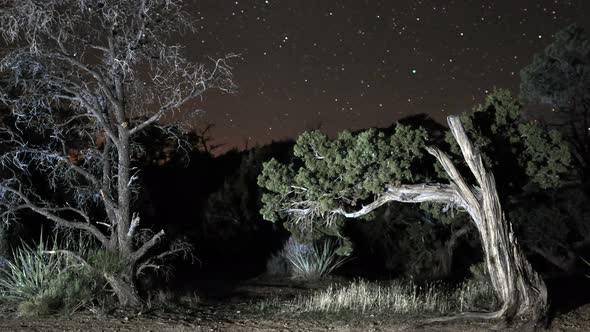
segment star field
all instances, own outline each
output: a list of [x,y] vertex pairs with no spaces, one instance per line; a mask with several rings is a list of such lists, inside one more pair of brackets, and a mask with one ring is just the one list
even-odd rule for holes
[[514,0],[480,1],[464,0],[460,1],[286,0],[202,0],[188,7],[196,19],[197,33],[184,37],[189,54],[217,56],[229,53],[241,53],[241,59],[234,63],[234,74],[240,90],[236,95],[209,94],[200,106],[207,111],[200,122],[216,124],[212,133],[216,144],[225,143],[223,150],[268,143],[273,140],[295,137],[304,130],[319,128],[330,135],[342,130],[387,126],[397,119],[417,113],[427,113],[441,122],[448,115],[471,109],[494,87],[511,88],[515,94],[519,83],[519,71],[532,60],[532,56],[552,41],[552,35],[569,24],[577,22],[589,27],[586,18],[590,11],[590,1],[549,0],[545,1]]

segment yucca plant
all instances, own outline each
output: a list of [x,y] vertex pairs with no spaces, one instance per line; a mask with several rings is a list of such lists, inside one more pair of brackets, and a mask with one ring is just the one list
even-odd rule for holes
[[48,255],[44,253],[47,249],[45,244],[42,240],[37,247],[32,247],[26,244],[14,250],[12,260],[6,260],[0,270],[0,286],[3,290],[6,298],[18,300],[24,300],[36,296],[41,292],[62,273],[65,268],[64,258],[56,255]]
[[292,266],[293,277],[308,280],[317,279],[328,275],[347,261],[347,257],[341,257],[336,254],[336,243],[330,239],[325,240],[318,244],[308,244],[300,243],[291,237],[285,246],[283,253],[285,257]]
[[13,251],[12,260],[6,260],[3,267],[0,267],[0,288],[3,299],[12,300],[18,303],[18,314],[22,316],[31,316],[44,315],[63,310],[70,312],[76,310],[93,299],[97,285],[96,278],[84,263],[74,257],[62,254],[58,248],[75,249],[79,252],[87,251],[90,246],[81,239],[77,242],[73,242],[71,237],[65,237],[67,241],[58,241],[58,235],[54,234],[51,247],[41,238],[37,246],[31,246],[24,243]]

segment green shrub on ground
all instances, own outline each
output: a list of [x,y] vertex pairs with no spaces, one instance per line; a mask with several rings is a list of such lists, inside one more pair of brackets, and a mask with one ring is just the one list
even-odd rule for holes
[[[98,278],[95,273],[75,257],[57,252],[58,242],[54,240],[51,249],[42,239],[35,248],[25,244],[13,251],[12,260],[7,260],[0,269],[0,288],[3,298],[17,303],[17,312],[19,316],[43,316],[58,312],[65,312],[69,313],[75,311],[89,303],[94,299],[99,288]],[[88,243],[80,242],[75,244],[67,242],[67,247],[71,250],[73,245],[77,246],[78,252],[82,252],[90,247]]]
[[23,300],[32,298],[42,293],[50,283],[54,282],[62,272],[64,263],[62,258],[57,256],[42,254],[46,250],[45,245],[42,241],[36,249],[26,245],[13,251],[13,259],[5,261],[0,273],[0,287],[3,291],[3,297],[16,300]]
[[314,244],[309,244],[301,243],[291,237],[280,254],[289,262],[291,275],[294,278],[306,280],[315,280],[327,276],[347,261],[348,258],[336,255],[337,244],[329,238]]

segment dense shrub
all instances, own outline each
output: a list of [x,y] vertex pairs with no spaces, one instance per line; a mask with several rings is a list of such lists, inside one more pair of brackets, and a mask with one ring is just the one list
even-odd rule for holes
[[62,255],[49,254],[55,247],[49,248],[45,242],[40,241],[36,248],[25,244],[14,250],[12,260],[7,260],[4,266],[0,268],[0,286],[3,298],[14,301],[18,303],[18,315],[23,316],[41,316],[60,311],[73,312],[92,300],[97,284],[94,277],[87,268],[74,258]]
[[103,277],[104,273],[115,273],[125,267],[124,262],[121,258],[100,248],[87,236],[71,233],[64,234],[56,234],[48,241],[40,240],[37,246],[32,246],[24,244],[13,251],[12,260],[6,260],[4,266],[0,268],[0,291],[3,299],[16,302],[19,316],[42,316],[60,312],[65,313],[70,313],[84,307],[93,305],[95,301],[107,294],[103,292],[106,283]]

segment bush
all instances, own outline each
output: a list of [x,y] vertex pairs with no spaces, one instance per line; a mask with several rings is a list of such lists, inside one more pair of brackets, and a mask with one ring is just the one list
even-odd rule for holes
[[[73,312],[91,301],[94,297],[98,288],[95,275],[75,258],[66,255],[54,254],[49,254],[48,251],[57,250],[57,241],[55,241],[51,249],[42,239],[35,248],[25,244],[13,251],[13,260],[7,260],[4,267],[0,268],[0,288],[2,292],[2,296],[6,299],[18,302],[18,316],[42,316],[57,312]],[[79,249],[83,249],[78,242]]]
[[25,300],[37,296],[59,277],[63,271],[64,262],[62,258],[58,256],[44,254],[45,246],[42,241],[37,248],[33,248],[25,244],[22,248],[17,248],[13,253],[13,261],[6,260],[1,270],[0,287],[2,288],[4,297],[17,300]]
[[285,246],[281,254],[290,264],[292,276],[297,279],[314,280],[328,275],[343,264],[347,259],[336,254],[336,245],[333,240],[328,239],[312,245],[301,243],[291,237]]

